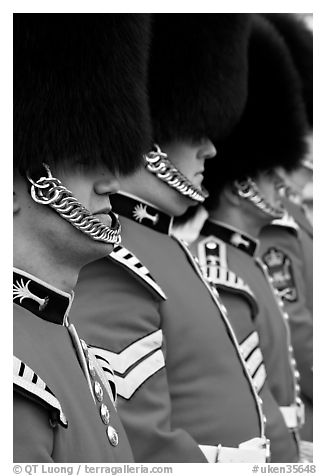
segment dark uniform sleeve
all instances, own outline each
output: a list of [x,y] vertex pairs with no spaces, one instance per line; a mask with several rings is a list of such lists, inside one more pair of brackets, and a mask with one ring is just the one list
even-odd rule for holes
[[173,428],[171,421],[171,408],[168,377],[165,365],[166,350],[161,329],[160,301],[143,282],[136,278],[119,265],[108,260],[102,260],[87,266],[82,270],[76,290],[74,303],[71,312],[71,318],[78,324],[79,334],[84,339],[109,361],[116,373],[116,383],[119,396],[117,410],[126,430],[136,462],[208,462],[192,437],[184,429]]
[[13,461],[16,463],[26,462],[49,463],[53,463],[52,455],[53,449],[53,440],[54,434],[49,422],[49,414],[47,410],[40,405],[14,391],[13,404]]

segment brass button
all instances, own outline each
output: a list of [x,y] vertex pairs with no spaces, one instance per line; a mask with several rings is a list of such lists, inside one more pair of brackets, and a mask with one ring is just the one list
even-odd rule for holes
[[116,447],[118,445],[119,441],[119,439],[117,431],[112,426],[108,426],[107,431],[107,435],[110,442],[112,446]]
[[294,373],[295,378],[299,380],[300,378],[300,374],[298,370],[297,369]]
[[100,411],[101,417],[104,424],[108,425],[110,420],[110,414],[108,409],[106,405],[105,404],[101,404]]
[[96,382],[95,380],[94,385],[94,390],[96,397],[99,402],[102,402],[103,400],[103,391],[102,387],[97,380]]
[[95,378],[96,375],[95,368],[92,362],[89,359],[88,364],[89,371],[92,377]]

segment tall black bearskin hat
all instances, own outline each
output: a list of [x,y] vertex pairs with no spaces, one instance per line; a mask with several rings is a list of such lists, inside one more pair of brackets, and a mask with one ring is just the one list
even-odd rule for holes
[[208,136],[211,140],[217,141],[224,137],[238,119],[243,110],[247,93],[247,51],[250,26],[250,14],[171,14],[154,14],[153,19],[153,35],[151,47],[149,70],[149,92],[154,141],[160,144],[180,139],[201,139]]
[[14,167],[22,172],[30,169],[37,171],[43,162],[50,164],[76,161],[87,166],[93,166],[98,163],[105,164],[114,172],[129,173],[141,163],[143,153],[147,150],[151,142],[146,88],[150,27],[150,20],[148,14],[14,14]]
[[300,81],[290,54],[283,40],[271,24],[262,17],[255,16],[253,20],[249,46],[249,63],[248,98],[244,113],[232,133],[220,147],[218,154],[218,160],[208,161],[205,173],[204,184],[210,194],[210,198],[206,201],[208,209],[213,204],[224,186],[236,180],[242,180],[249,176],[254,177],[260,172],[282,165],[287,171],[296,167],[306,150],[305,136],[307,127],[302,98],[300,91]]
[[294,14],[277,13],[263,14],[274,26],[282,36],[286,43],[299,74],[302,84],[302,91],[306,109],[306,113],[311,129],[313,126],[313,33],[305,23],[303,19]]

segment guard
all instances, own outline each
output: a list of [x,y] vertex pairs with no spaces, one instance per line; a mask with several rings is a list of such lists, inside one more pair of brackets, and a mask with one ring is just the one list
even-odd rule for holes
[[[307,217],[302,204],[302,197],[291,188],[287,179],[288,174],[282,172],[285,179],[282,184],[283,203],[290,216],[284,220],[275,220],[261,230],[259,254],[266,265],[274,284],[280,293],[284,306],[290,317],[290,324],[294,351],[301,377],[301,384],[302,398],[305,404],[305,423],[300,432],[304,440],[312,441],[313,435],[313,291],[313,232],[312,225]],[[308,144],[312,144],[313,116],[313,40],[312,31],[296,16],[292,14],[266,14],[267,19],[272,22],[285,40],[301,79],[301,87],[309,129],[307,138]],[[298,166],[302,170],[306,170],[305,175],[312,176],[312,146],[308,156],[303,157]],[[283,257],[280,263],[270,266],[268,258],[274,249]]]
[[[201,231],[201,235],[192,248],[208,280],[220,293],[229,310],[231,321],[246,358],[251,362],[252,376],[264,393],[261,364],[264,360],[268,384],[290,432],[288,437],[280,424],[273,428],[267,414],[267,436],[271,430],[271,454],[275,461],[297,461],[299,455],[296,447],[299,442],[298,430],[303,422],[303,407],[300,397],[299,376],[294,357],[288,318],[279,295],[275,293],[265,266],[258,258],[258,235],[261,228],[274,219],[283,217],[284,213],[276,187],[273,169],[279,165],[289,168],[294,167],[305,151],[304,136],[306,132],[306,124],[297,73],[284,43],[274,28],[265,20],[255,15],[249,46],[249,70],[248,99],[243,116],[233,132],[221,147],[219,162],[210,161],[205,172],[205,184],[211,196],[205,201],[209,216]],[[270,263],[286,266],[281,255],[274,251],[269,256]],[[242,304],[243,312],[239,312],[239,296],[242,292],[248,304]],[[271,402],[266,401],[266,415]],[[260,393],[265,403],[266,394]]]
[[[132,462],[133,456],[127,437],[116,411],[116,388],[112,370],[108,362],[101,360],[101,366],[94,353],[78,335],[69,314],[74,295],[73,290],[81,267],[91,261],[107,255],[120,240],[120,222],[111,210],[109,195],[119,188],[115,173],[127,173],[134,170],[147,146],[145,79],[149,27],[147,15],[14,14],[14,259],[13,294],[14,316],[13,414],[14,462],[46,463],[91,462],[95,463]],[[131,81],[137,88],[129,88]],[[132,58],[126,65],[125,57]]]
[[[83,268],[77,287],[77,295],[72,312],[79,319],[84,334],[99,354],[110,361],[119,379],[117,383],[120,413],[137,462],[265,462],[269,456],[268,443],[265,437],[265,420],[259,398],[223,305],[204,280],[199,268],[185,244],[170,236],[173,217],[184,212],[188,207],[204,200],[207,195],[201,185],[206,160],[214,160],[216,150],[212,141],[225,137],[236,123],[243,110],[247,91],[247,52],[250,18],[247,14],[159,14],[154,16],[149,71],[149,92],[155,147],[144,159],[144,166],[133,175],[121,180],[121,193],[114,195],[114,208],[118,212],[124,232],[123,246],[116,248],[107,259]],[[88,317],[91,309],[92,321]]]

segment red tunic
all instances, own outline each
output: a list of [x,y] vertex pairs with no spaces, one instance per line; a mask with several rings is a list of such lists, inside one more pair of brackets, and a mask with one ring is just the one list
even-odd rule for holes
[[[294,351],[301,377],[302,398],[305,403],[306,413],[306,419],[305,424],[300,433],[304,439],[312,441],[313,433],[313,376],[312,371],[313,361],[313,241],[307,221],[300,220],[304,227],[299,227],[297,223],[289,220],[277,221],[264,228],[260,236],[260,244],[259,253],[262,260],[267,266],[274,285],[281,293],[284,306],[290,317],[290,324]],[[273,265],[268,258],[274,249],[283,259]],[[296,217],[300,219],[300,211],[296,205],[292,204],[291,210],[295,212]]]
[[[89,371],[88,376],[93,389],[96,381],[98,393],[100,384],[103,394],[101,403],[96,396],[94,402],[78,358],[81,354],[76,351],[66,325],[66,312],[69,307],[71,298],[67,293],[58,292],[26,273],[15,274],[14,284],[17,292],[24,287],[32,291],[34,297],[25,297],[20,303],[20,296],[16,295],[14,307],[14,330],[13,334],[14,356],[14,393],[13,414],[14,462],[38,462],[67,463],[88,462],[99,463],[132,462],[133,458],[129,443],[112,401],[114,386],[110,387],[103,377],[101,368],[92,356],[91,360],[95,366],[94,378]],[[105,423],[100,413],[102,404],[106,406],[109,412],[109,420]],[[39,311],[39,305],[33,298],[49,298],[43,310]],[[119,440],[116,447],[108,439],[108,430],[115,445],[113,430],[116,430]]]
[[[279,304],[279,299],[275,294],[261,263],[255,256],[258,243],[246,235],[224,223],[207,221],[202,229],[202,235],[193,246],[199,257],[200,264],[208,270],[208,277],[213,273],[213,269],[207,266],[204,251],[214,245],[217,264],[220,268],[230,270],[243,280],[249,287],[257,304],[257,311],[253,314],[255,318],[250,326],[249,318],[244,324],[242,315],[231,310],[234,306],[232,299],[228,301],[230,308],[233,324],[241,343],[245,334],[250,332],[252,325],[258,331],[260,344],[267,372],[267,378],[272,395],[280,407],[286,407],[296,403],[297,393],[296,368],[291,353],[291,338],[288,323]],[[281,451],[280,458],[294,458],[293,441],[288,438],[281,432],[283,438],[288,446],[278,447]],[[222,296],[225,298],[226,289]]]
[[[117,202],[120,198],[114,202],[114,209],[119,212],[123,231],[123,245],[133,253],[126,254],[126,262],[134,263],[139,269],[142,265],[136,263],[134,253],[162,288],[167,297],[160,295],[129,269],[111,259],[104,259],[86,266],[80,274],[72,314],[78,322],[82,335],[104,355],[108,357],[118,377],[119,411],[129,438],[137,462],[206,462],[205,456],[198,445],[219,445],[236,448],[240,443],[263,434],[263,426],[261,408],[232,329],[216,298],[204,281],[199,269],[185,246],[168,235],[169,224],[164,221],[166,217],[157,210],[151,210],[147,223],[153,223],[154,229],[121,216],[124,212]],[[139,218],[145,214],[146,205],[136,201],[132,209],[137,211]]]

